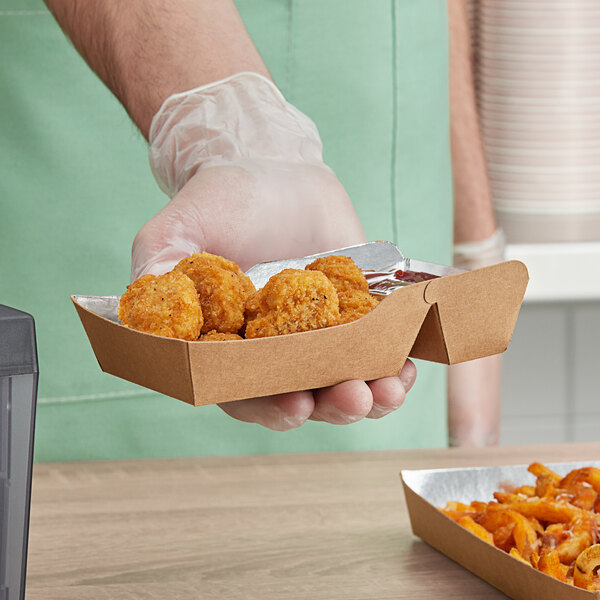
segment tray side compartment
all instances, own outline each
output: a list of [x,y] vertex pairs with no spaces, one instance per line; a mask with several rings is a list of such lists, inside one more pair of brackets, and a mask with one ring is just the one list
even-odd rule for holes
[[[428,283],[424,296],[428,304],[436,304],[443,338],[448,357],[448,364],[454,364],[504,352],[508,347],[517,319],[528,280],[527,268],[518,261],[509,261],[481,269],[433,280]],[[425,356],[429,360],[436,360]]]

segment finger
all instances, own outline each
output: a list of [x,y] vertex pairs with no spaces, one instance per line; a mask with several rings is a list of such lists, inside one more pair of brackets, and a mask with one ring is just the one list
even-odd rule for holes
[[366,417],[373,419],[378,419],[394,411],[401,406],[404,401],[406,393],[405,387],[399,376],[377,379],[367,383],[373,395],[373,404],[371,410]]
[[315,406],[313,395],[310,391],[301,391],[258,398],[222,403],[218,406],[231,417],[244,422],[255,423],[276,431],[285,431],[299,427],[309,418],[313,411]]
[[401,381],[405,389],[405,392],[408,393],[415,383],[417,372],[416,366],[414,364],[411,360],[407,359],[399,375]]
[[159,275],[169,271],[183,258],[200,251],[206,247],[204,233],[193,211],[193,203],[186,202],[185,194],[181,194],[170,202],[157,214],[141,228],[134,240],[132,248],[132,256],[131,277],[132,281],[145,274]]
[[411,361],[407,360],[401,372],[398,376],[378,379],[368,382],[370,388],[373,395],[373,406],[367,417],[374,419],[380,418],[392,412],[401,406],[405,400],[406,394],[412,387],[416,378],[416,367]]
[[183,258],[201,250],[199,244],[183,239],[171,237],[165,232],[161,233],[160,228],[151,223],[142,228],[134,240],[132,251],[131,281],[133,281],[145,274],[161,275],[169,271]]
[[314,390],[315,408],[310,420],[323,421],[335,424],[349,424],[360,420],[368,414],[372,407],[373,397],[369,386],[363,381],[347,381],[331,387]]

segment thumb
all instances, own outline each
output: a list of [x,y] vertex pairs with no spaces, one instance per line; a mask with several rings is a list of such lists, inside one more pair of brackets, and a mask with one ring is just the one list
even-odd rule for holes
[[161,275],[169,271],[183,258],[202,251],[205,247],[204,236],[196,218],[189,214],[184,204],[174,199],[142,227],[134,239],[132,250],[131,281],[135,280],[141,276],[147,274]]

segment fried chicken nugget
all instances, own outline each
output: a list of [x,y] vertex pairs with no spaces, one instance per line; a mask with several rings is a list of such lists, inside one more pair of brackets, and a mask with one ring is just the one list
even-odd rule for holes
[[317,259],[305,267],[307,270],[320,271],[326,275],[334,285],[338,294],[342,294],[350,292],[359,291],[369,293],[369,288],[368,283],[363,273],[350,257],[332,255]]
[[335,287],[338,294],[341,319],[339,323],[346,323],[356,320],[369,312],[378,304],[377,300],[370,295],[368,283],[363,273],[350,257],[332,255],[318,259],[306,266],[306,270],[318,271],[322,272],[328,277]]
[[237,334],[231,333],[222,333],[212,330],[207,333],[200,336],[200,341],[217,341],[238,340],[242,340],[243,338]]
[[357,291],[350,293],[338,293],[340,312],[340,323],[347,323],[356,320],[370,312],[379,302],[367,292]]
[[207,252],[203,252],[194,254],[182,260],[175,268],[181,270],[189,270],[193,272],[193,265],[208,265],[221,268],[236,274],[240,281],[245,292],[248,297],[256,292],[256,288],[250,279],[240,268],[236,263],[221,256],[211,254]]
[[192,341],[198,338],[203,322],[203,318],[197,292],[190,278],[179,272],[171,272],[161,276],[144,275],[128,286],[120,301],[118,309],[118,317],[126,327],[157,335],[182,339]]
[[257,338],[313,330],[338,324],[340,318],[338,297],[334,286],[324,274],[318,271],[313,272],[293,269],[286,269],[272,277],[262,289],[257,292],[248,300],[246,309],[248,318],[246,329],[246,338]]
[[235,333],[244,325],[244,311],[247,298],[256,291],[250,279],[241,270],[235,262],[205,252],[192,255],[181,260],[173,269],[185,274],[194,282],[201,304],[204,321],[201,332],[206,333],[212,330],[222,333]]

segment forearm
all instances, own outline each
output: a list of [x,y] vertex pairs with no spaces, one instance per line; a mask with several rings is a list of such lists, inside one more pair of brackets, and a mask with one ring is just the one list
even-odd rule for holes
[[[450,104],[451,144],[454,186],[454,233],[455,249],[455,264],[463,268],[473,268],[487,265],[502,260],[503,250],[503,237],[493,233],[497,230],[477,110],[471,59],[470,36],[465,0],[447,0],[450,31]],[[502,356],[491,357],[451,366],[448,371],[448,409],[450,441],[452,445],[480,446],[498,443],[500,426]],[[472,243],[485,240],[485,244]]]
[[164,100],[172,94],[196,87],[242,71],[252,71],[271,77],[248,34],[232,0],[179,0],[172,2],[163,0],[46,0],[47,4],[62,28],[91,67],[122,103],[145,137],[147,137],[152,118]]
[[489,182],[477,111],[471,60],[470,37],[465,0],[448,0],[448,16],[450,31],[450,108],[451,144],[455,200],[454,239],[456,243],[477,241],[485,239],[492,235],[496,228]]
[[449,397],[448,408],[449,441],[451,446],[482,446],[498,444],[500,435],[501,413],[501,395],[502,355],[495,355],[450,366],[448,370],[448,393]]

